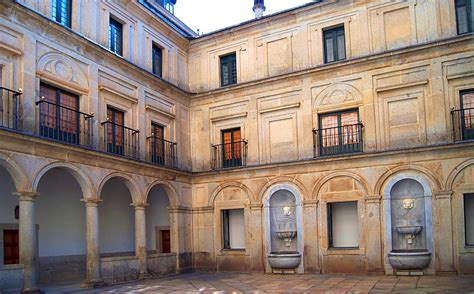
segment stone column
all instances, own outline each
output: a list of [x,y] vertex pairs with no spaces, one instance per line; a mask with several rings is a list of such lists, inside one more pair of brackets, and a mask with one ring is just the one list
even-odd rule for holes
[[21,191],[13,194],[19,197],[19,247],[20,263],[24,265],[23,280],[23,284],[22,293],[40,293],[39,289],[37,286],[38,274],[37,269],[38,265],[37,246],[37,234],[35,220],[35,197],[39,195],[39,193],[27,191]]
[[262,204],[250,204],[250,220],[251,224],[250,228],[251,232],[250,248],[250,272],[263,272],[265,269],[264,263],[262,262],[266,257],[263,256],[262,229],[262,208],[263,208]]
[[368,272],[383,272],[382,242],[381,235],[382,235],[381,224],[382,219],[381,216],[381,195],[370,195],[364,197],[366,204],[366,216],[367,222],[366,241],[367,239],[366,248],[366,254],[367,262],[366,266]]
[[[433,214],[435,217],[433,223],[433,233],[436,251],[436,256],[432,255],[432,260],[436,260],[436,272],[455,272],[454,258],[453,233],[452,201],[453,192],[449,190],[444,191],[439,191],[435,193],[435,199],[433,207],[434,212]],[[432,237],[427,235],[427,238]]]
[[88,199],[84,200],[86,208],[86,275],[86,279],[82,286],[85,287],[92,288],[103,283],[103,280],[101,279],[100,262],[99,239],[99,219],[98,204],[102,201],[97,199]]
[[147,254],[146,224],[145,209],[148,204],[134,204],[135,208],[135,239],[136,255],[139,260],[139,278],[142,279],[148,277]]
[[305,272],[312,273],[321,273],[319,250],[318,229],[318,215],[317,211],[318,207],[318,200],[314,199],[310,199],[303,202],[303,214],[304,218],[303,229],[303,235],[305,236],[304,243],[305,241],[304,252],[304,260]]

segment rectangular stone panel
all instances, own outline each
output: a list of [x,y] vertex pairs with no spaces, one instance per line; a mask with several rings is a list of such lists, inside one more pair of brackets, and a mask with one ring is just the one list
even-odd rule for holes
[[389,49],[396,48],[409,45],[411,36],[411,23],[409,7],[406,7],[395,10],[389,11],[384,13],[384,23],[386,48]]

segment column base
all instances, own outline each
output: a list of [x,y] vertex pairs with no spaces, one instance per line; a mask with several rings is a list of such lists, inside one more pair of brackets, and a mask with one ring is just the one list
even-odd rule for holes
[[148,273],[140,273],[138,279],[139,277],[139,281],[140,280],[148,279],[152,277],[153,276]]
[[45,293],[43,292],[38,288],[35,288],[33,289],[23,289],[22,288],[21,293],[34,294],[41,294]]
[[88,281],[84,281],[80,286],[82,288],[96,288],[104,285],[105,284],[103,280],[92,280]]

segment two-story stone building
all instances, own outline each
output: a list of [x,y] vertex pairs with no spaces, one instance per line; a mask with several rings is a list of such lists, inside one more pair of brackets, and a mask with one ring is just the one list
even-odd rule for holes
[[[474,66],[472,0],[397,1],[375,0],[319,1],[199,36],[171,13],[176,1],[166,0],[44,0],[6,0],[0,3],[0,246],[0,290],[20,288],[34,292],[40,284],[61,281],[84,281],[85,286],[191,271],[232,271],[282,273],[474,274]],[[413,255],[427,262],[422,268],[399,266]],[[283,251],[294,264],[288,268],[280,264]],[[257,16],[263,11],[263,1],[254,1]]]

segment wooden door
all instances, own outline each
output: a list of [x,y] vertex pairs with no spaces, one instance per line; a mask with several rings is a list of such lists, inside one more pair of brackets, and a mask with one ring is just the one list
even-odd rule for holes
[[3,232],[4,248],[4,264],[19,264],[19,231],[17,230],[4,230]]
[[161,245],[162,253],[169,253],[171,252],[170,243],[170,230],[161,230],[161,240],[162,244]]

